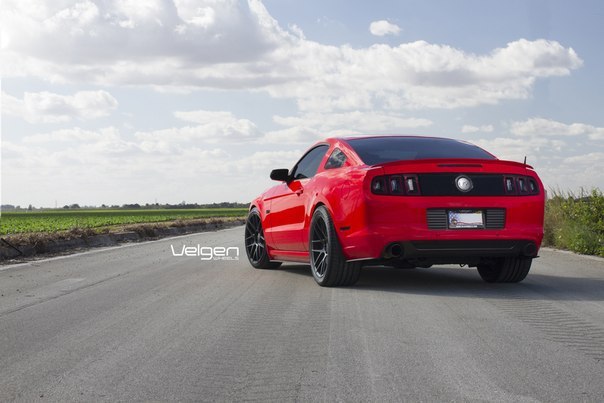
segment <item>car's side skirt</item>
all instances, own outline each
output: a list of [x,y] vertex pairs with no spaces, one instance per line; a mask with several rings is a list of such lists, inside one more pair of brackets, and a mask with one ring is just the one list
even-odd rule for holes
[[309,254],[307,251],[288,251],[271,249],[268,254],[271,256],[271,260],[282,261],[287,261],[305,263],[310,263]]

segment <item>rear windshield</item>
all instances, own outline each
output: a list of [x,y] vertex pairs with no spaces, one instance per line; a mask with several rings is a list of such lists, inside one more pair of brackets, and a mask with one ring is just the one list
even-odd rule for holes
[[349,139],[348,142],[366,165],[372,165],[402,160],[439,159],[457,158],[480,159],[495,159],[493,156],[477,146],[451,139],[435,138],[407,137],[376,137],[370,138]]

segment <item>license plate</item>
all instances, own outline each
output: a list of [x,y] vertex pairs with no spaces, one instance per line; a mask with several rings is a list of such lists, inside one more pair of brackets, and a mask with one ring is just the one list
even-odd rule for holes
[[448,228],[453,229],[484,228],[484,216],[482,210],[449,210],[448,213]]

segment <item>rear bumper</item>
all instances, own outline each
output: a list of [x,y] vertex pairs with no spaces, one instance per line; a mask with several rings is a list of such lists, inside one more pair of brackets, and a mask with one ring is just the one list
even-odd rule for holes
[[493,257],[520,256],[535,257],[537,253],[537,246],[533,241],[523,240],[464,240],[460,241],[411,241],[392,244],[401,246],[401,258],[441,257],[448,257],[452,256],[461,257],[475,256],[482,257]]
[[475,263],[484,259],[504,257],[536,257],[540,247],[538,239],[458,239],[448,240],[436,239],[424,240],[403,240],[375,242],[371,243],[371,252],[364,257],[354,257],[350,260],[392,260],[416,262],[427,262],[431,264],[464,263]]
[[[537,256],[543,237],[543,197],[533,196],[503,198],[497,197],[463,198],[454,199],[441,197],[394,197],[366,200],[364,217],[357,217],[358,221],[349,227],[347,223],[338,223],[338,232],[345,256],[350,260],[375,259],[390,258],[386,252],[388,247],[394,244],[400,245],[404,259],[418,259],[431,258],[448,263],[459,262],[461,258],[490,257],[517,256]],[[500,209],[505,211],[505,217],[500,228],[468,229],[451,229],[430,227],[427,212],[432,209]]]

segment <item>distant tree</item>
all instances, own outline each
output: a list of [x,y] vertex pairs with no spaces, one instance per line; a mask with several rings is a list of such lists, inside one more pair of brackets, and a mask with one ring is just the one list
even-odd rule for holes
[[71,208],[67,205],[64,205],[63,208],[64,209],[68,209]]
[[32,203],[31,205],[30,203],[27,210],[30,211],[34,210],[33,209]]
[[75,203],[69,206],[71,207],[69,208],[74,209],[78,209],[80,208],[79,204]]

